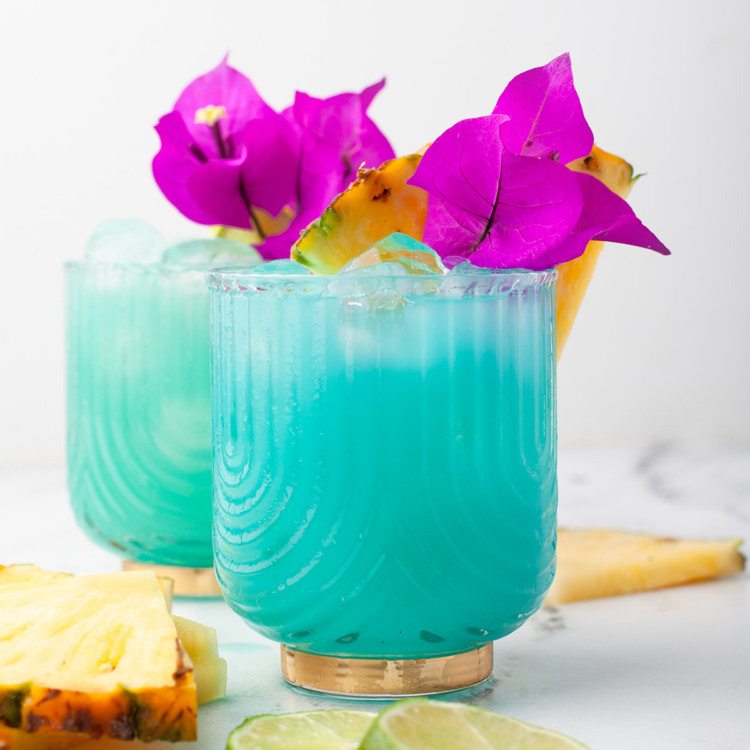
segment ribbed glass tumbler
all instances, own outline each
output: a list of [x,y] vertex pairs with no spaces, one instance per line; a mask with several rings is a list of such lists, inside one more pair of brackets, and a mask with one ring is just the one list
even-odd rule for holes
[[67,397],[67,438],[69,489],[76,520],[93,540],[130,560],[150,564],[204,568],[212,567],[211,524],[211,481],[208,299],[204,269],[171,268],[160,265],[119,265],[87,261],[66,265]]
[[539,607],[554,575],[556,528],[556,397],[554,272],[481,271],[443,276],[320,277],[221,272],[211,273],[212,365],[215,566],[226,600],[256,630],[282,644],[282,669],[289,682],[324,692],[363,695],[401,695],[455,690],[487,679],[492,669],[492,641],[512,632]]

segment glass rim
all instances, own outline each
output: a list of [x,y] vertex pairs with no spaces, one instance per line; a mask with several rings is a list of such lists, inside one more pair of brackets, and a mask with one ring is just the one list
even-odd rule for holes
[[[118,261],[104,261],[84,259],[63,261],[64,271],[99,270],[109,270],[147,274],[172,273],[196,273],[204,275],[219,269],[203,264],[189,264],[167,263],[160,261],[150,263],[144,262]],[[249,266],[245,268],[249,270],[253,267]]]
[[340,283],[373,287],[381,284],[388,288],[398,285],[407,285],[416,288],[425,287],[434,288],[436,284],[456,282],[466,285],[485,283],[502,279],[513,289],[521,288],[551,286],[557,280],[558,272],[555,268],[541,270],[519,269],[477,269],[477,273],[417,274],[403,274],[383,273],[361,274],[354,272],[328,274],[302,273],[297,274],[259,273],[251,268],[228,267],[212,269],[205,273],[209,287],[219,293],[238,293],[279,290],[289,290],[289,284],[311,290],[323,290]]

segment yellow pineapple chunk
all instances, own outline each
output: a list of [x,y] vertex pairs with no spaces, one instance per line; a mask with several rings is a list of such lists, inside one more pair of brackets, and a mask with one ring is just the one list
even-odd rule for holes
[[109,737],[127,740],[191,740],[196,738],[196,692],[191,661],[178,639],[175,623],[167,610],[160,585],[152,573],[131,572],[78,577],[68,576],[35,582],[11,583],[0,587],[0,724],[31,734],[51,734],[51,744],[61,731],[93,737]]
[[744,556],[738,551],[741,541],[735,539],[715,540],[679,539],[609,530],[578,530],[560,529],[558,533],[557,558],[557,572],[545,602],[552,605],[581,600],[639,592],[705,580],[738,572],[744,569]]
[[388,161],[376,169],[360,169],[354,182],[332,202],[322,215],[305,230],[292,248],[291,257],[317,273],[328,274],[334,273],[373,244],[394,232],[402,232],[421,242],[427,208],[427,193],[421,188],[407,184],[407,180],[415,173],[421,159],[421,155],[413,154]]
[[173,616],[180,641],[189,655],[193,663],[198,703],[202,703],[226,696],[227,662],[219,655],[217,635],[215,629],[188,619],[175,615]]

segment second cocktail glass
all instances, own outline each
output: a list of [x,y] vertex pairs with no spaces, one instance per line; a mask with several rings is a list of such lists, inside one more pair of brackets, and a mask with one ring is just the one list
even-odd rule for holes
[[215,566],[226,600],[254,629],[282,644],[282,669],[289,682],[329,693],[400,695],[454,690],[486,680],[492,668],[492,642],[518,628],[540,605],[553,577],[557,503],[554,294],[555,272],[464,270],[441,276],[357,276],[280,275],[225,271],[211,275]]

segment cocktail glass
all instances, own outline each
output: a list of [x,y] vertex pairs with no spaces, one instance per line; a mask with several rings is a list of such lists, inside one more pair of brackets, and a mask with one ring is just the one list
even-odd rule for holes
[[125,567],[168,565],[170,577],[177,578],[176,593],[218,594],[212,571],[211,518],[211,455],[208,294],[205,282],[206,265],[133,264],[86,261],[66,264],[68,475],[72,506],[78,523],[94,541],[126,558]]
[[557,488],[556,473],[555,272],[465,270],[444,276],[382,276],[372,269],[364,276],[269,275],[227,271],[210,273],[212,370],[215,564],[219,583],[229,604],[257,631],[282,644],[282,670],[289,683],[332,694],[388,696],[444,692],[485,681],[492,669],[492,642],[517,629],[540,605],[554,574]]

